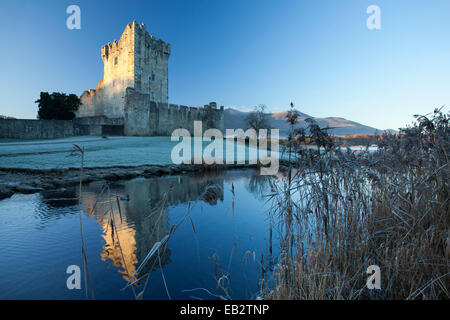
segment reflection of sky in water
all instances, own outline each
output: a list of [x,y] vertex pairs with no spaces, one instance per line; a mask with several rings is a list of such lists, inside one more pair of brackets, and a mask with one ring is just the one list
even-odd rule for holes
[[[134,272],[155,243],[167,233],[171,226],[181,220],[191,202],[190,217],[175,232],[168,245],[167,251],[161,255],[161,262],[171,297],[177,299],[188,299],[193,296],[205,299],[213,298],[201,291],[182,292],[187,289],[204,288],[216,293],[216,278],[222,275],[229,275],[227,286],[232,299],[254,298],[260,273],[261,255],[266,260],[269,249],[268,241],[270,225],[266,212],[268,207],[262,195],[268,191],[268,178],[259,176],[257,171],[230,171],[224,175],[199,177],[193,176],[178,176],[144,180],[140,179],[115,184],[100,198],[101,185],[95,184],[84,187],[82,199],[85,213],[83,217],[88,259],[96,297],[116,299],[133,298],[132,293],[129,289],[121,291],[130,275]],[[66,290],[66,267],[73,264],[82,265],[76,190],[27,195],[16,195],[0,202],[0,271],[0,298],[84,299],[84,290]],[[167,299],[159,265],[156,264],[145,295],[147,299]],[[222,190],[218,195],[217,203],[210,204],[200,199],[209,185],[218,185]],[[129,201],[122,200],[120,214],[114,201],[111,205],[108,199],[117,195],[125,199],[129,194]],[[167,201],[160,214],[152,215],[155,208],[161,207],[165,196]],[[118,245],[112,230],[116,230],[120,241],[122,253]],[[234,212],[233,207],[232,183],[234,187]],[[151,270],[148,264],[143,273]],[[115,228],[110,223],[114,216]],[[278,253],[274,244],[274,257]],[[167,193],[171,185],[173,190]]]
[[[85,167],[117,166],[123,165],[134,166],[148,164],[159,164],[163,165],[172,164],[171,155],[172,148],[179,143],[170,141],[170,137],[110,137],[106,139],[95,137],[76,137],[72,138],[53,140],[45,140],[29,142],[20,142],[0,143],[0,167],[19,168],[38,168],[42,169],[55,168],[78,167],[80,162],[79,157],[69,156],[74,144],[77,144],[85,148]],[[212,142],[203,141],[203,150]],[[245,147],[246,159],[249,155],[248,147]],[[225,149],[224,156],[231,151]],[[241,153],[237,147],[235,152]],[[192,148],[192,156],[194,156],[194,149]],[[223,143],[224,148],[227,143]]]

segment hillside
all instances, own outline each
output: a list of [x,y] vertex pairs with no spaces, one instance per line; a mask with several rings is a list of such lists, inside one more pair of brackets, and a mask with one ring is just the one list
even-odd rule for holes
[[[382,131],[375,128],[358,123],[353,121],[338,117],[316,118],[300,112],[300,117],[297,127],[306,127],[306,123],[304,120],[307,118],[312,118],[317,122],[320,127],[332,127],[335,128],[329,132],[333,133],[338,136],[344,136],[348,134],[373,134],[376,132],[381,133]],[[233,129],[240,128],[247,129],[248,127],[246,120],[248,113],[231,108],[224,109],[224,124],[226,129]],[[270,127],[280,129],[280,137],[286,137],[288,133],[289,127],[285,119],[286,117],[287,111],[282,112],[268,114]]]

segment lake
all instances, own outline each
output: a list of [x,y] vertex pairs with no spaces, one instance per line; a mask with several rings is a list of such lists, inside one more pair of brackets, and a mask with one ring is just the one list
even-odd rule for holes
[[[168,234],[172,226],[182,222],[170,238],[165,249],[150,259],[139,274],[144,277],[134,288],[136,293],[141,292],[150,273],[143,299],[204,299],[215,299],[219,296],[235,299],[256,299],[258,292],[258,282],[262,275],[262,265],[269,273],[279,253],[277,246],[270,244],[278,242],[276,233],[271,231],[272,222],[268,214],[270,204],[264,196],[270,191],[268,178],[253,170],[233,170],[219,174],[174,176],[116,182],[108,187],[98,182],[83,186],[81,195],[83,228],[87,258],[96,299],[135,299],[130,287],[123,289],[155,244]],[[0,299],[85,299],[84,282],[81,290],[67,288],[67,268],[71,265],[83,266],[81,247],[78,204],[78,192],[76,188],[48,191],[29,195],[17,194],[10,198],[0,201]],[[120,209],[117,203],[119,197]]]

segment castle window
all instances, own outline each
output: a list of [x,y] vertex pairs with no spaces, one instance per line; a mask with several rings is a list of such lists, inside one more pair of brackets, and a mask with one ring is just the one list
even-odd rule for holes
[[118,63],[118,57],[115,57],[114,60],[114,65],[117,65]]
[[141,75],[137,76],[136,81],[136,88],[137,90],[141,90],[141,76],[139,76]]
[[154,102],[155,97],[154,92],[151,92],[151,98]]
[[155,75],[152,71],[151,77],[150,75],[148,79],[149,84],[151,84],[151,82],[155,80]]

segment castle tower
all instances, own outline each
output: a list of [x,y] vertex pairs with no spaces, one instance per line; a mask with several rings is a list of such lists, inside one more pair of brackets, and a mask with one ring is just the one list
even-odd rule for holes
[[115,41],[102,47],[101,54],[104,65],[104,77],[97,85],[96,90],[89,90],[84,92],[81,98],[82,104],[77,113],[77,117],[104,116],[111,118],[124,118],[125,97],[127,88],[132,88],[139,92],[150,96],[151,101],[163,103],[168,103],[168,61],[170,54],[170,45],[160,39],[156,39],[147,32],[144,24],[139,25],[135,20],[127,25],[119,41]]

